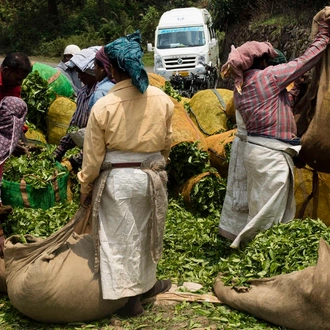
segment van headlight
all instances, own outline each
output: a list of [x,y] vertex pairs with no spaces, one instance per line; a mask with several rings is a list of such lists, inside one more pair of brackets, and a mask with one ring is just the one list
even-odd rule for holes
[[198,63],[202,63],[205,64],[205,56],[201,55],[198,57]]
[[155,68],[163,68],[162,60],[161,56],[158,55],[154,57],[154,64]]

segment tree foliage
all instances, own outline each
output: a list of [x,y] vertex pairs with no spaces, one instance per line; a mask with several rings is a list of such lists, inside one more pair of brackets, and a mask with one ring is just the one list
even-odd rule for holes
[[150,0],[15,0],[0,0],[0,42],[2,54],[12,51],[22,51],[30,55],[39,55],[60,56],[63,49],[67,43],[76,43],[82,48],[98,44],[104,44],[118,37],[134,31],[140,28],[144,46],[148,42],[152,42],[154,37],[154,31],[160,16],[163,12],[172,8],[193,6],[207,9],[212,13],[215,30],[226,31],[231,24],[247,20],[256,14],[261,12],[265,14],[273,15],[279,12],[292,13],[293,18],[297,13],[299,8],[308,8],[315,13],[329,3],[323,0],[284,0],[280,2],[275,0],[172,0],[168,1]]

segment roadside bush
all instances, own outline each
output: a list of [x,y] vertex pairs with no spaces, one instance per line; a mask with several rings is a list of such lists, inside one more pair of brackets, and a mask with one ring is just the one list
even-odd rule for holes
[[97,32],[90,32],[79,35],[75,35],[64,38],[60,37],[52,41],[48,42],[42,42],[35,53],[42,56],[55,57],[62,57],[63,52],[65,47],[70,44],[74,44],[78,45],[81,49],[90,47],[91,46],[96,46],[103,45],[104,41]]

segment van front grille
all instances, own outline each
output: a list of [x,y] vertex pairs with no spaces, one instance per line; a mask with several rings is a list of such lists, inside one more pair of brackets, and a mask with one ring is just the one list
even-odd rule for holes
[[178,70],[193,69],[196,65],[196,57],[194,56],[184,56],[180,57],[164,58],[165,64],[165,68],[168,70]]

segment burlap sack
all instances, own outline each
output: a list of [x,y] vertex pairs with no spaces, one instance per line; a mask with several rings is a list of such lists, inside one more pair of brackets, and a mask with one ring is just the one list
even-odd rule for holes
[[110,316],[126,303],[128,299],[112,300],[103,300],[101,290],[99,273],[93,273],[95,255],[91,236],[87,234],[83,235],[76,235],[73,230],[77,222],[86,216],[86,209],[80,208],[71,222],[50,237],[43,240],[25,234],[26,244],[19,243],[20,236],[11,236],[5,242],[5,260],[7,276],[7,285],[8,295],[12,305],[25,315],[37,321],[53,323],[86,322]]
[[[300,157],[311,167],[318,171],[323,172],[330,173],[330,147],[328,133],[328,124],[330,121],[330,77],[329,73],[330,57],[330,50],[329,46],[323,54],[320,62],[314,67],[311,82],[305,95],[298,104],[294,108],[298,131],[299,136],[301,136],[301,140],[302,148],[300,152]],[[313,17],[312,32],[312,39],[317,31],[317,21],[322,21],[322,17],[330,15],[330,7],[326,7]]]
[[229,160],[228,156],[226,149],[232,142],[238,129],[234,129],[226,132],[213,135],[206,138],[207,149],[210,157],[210,162],[211,166],[217,169],[220,175],[224,178],[228,176],[228,172]]
[[50,144],[59,144],[61,138],[66,135],[67,130],[69,126],[72,116],[76,109],[76,103],[70,99],[65,97],[57,97],[52,103],[49,108],[47,115],[47,142]]
[[251,281],[251,286],[249,290],[239,292],[229,286],[225,286],[222,281],[220,275],[215,281],[214,288],[216,296],[225,304],[231,307],[251,314],[256,317],[286,328],[304,330],[326,330],[330,329],[330,303],[329,298],[330,290],[329,286],[330,276],[330,249],[328,245],[324,240],[320,240],[317,265],[309,267],[303,270],[294,272],[265,279],[255,280]]
[[175,106],[172,119],[172,128],[173,132],[172,139],[172,143],[171,147],[172,147],[182,142],[194,142],[199,141],[198,145],[200,149],[206,150],[206,144],[204,135],[200,132],[196,125],[193,122],[189,116],[183,105],[173,98],[171,98]]
[[5,270],[5,263],[3,258],[0,258],[0,293],[7,293],[6,275]]
[[189,103],[190,107],[190,111],[189,114],[193,121],[199,129],[206,137],[227,130],[227,121],[230,116],[235,117],[235,111],[233,99],[233,91],[226,89],[208,89],[197,92],[191,99]]
[[300,169],[295,168],[294,172],[295,182],[295,186],[294,191],[296,203],[296,218],[300,218],[302,219],[308,217],[315,219],[319,218],[322,221],[328,226],[330,226],[330,174],[318,172],[308,167]]

